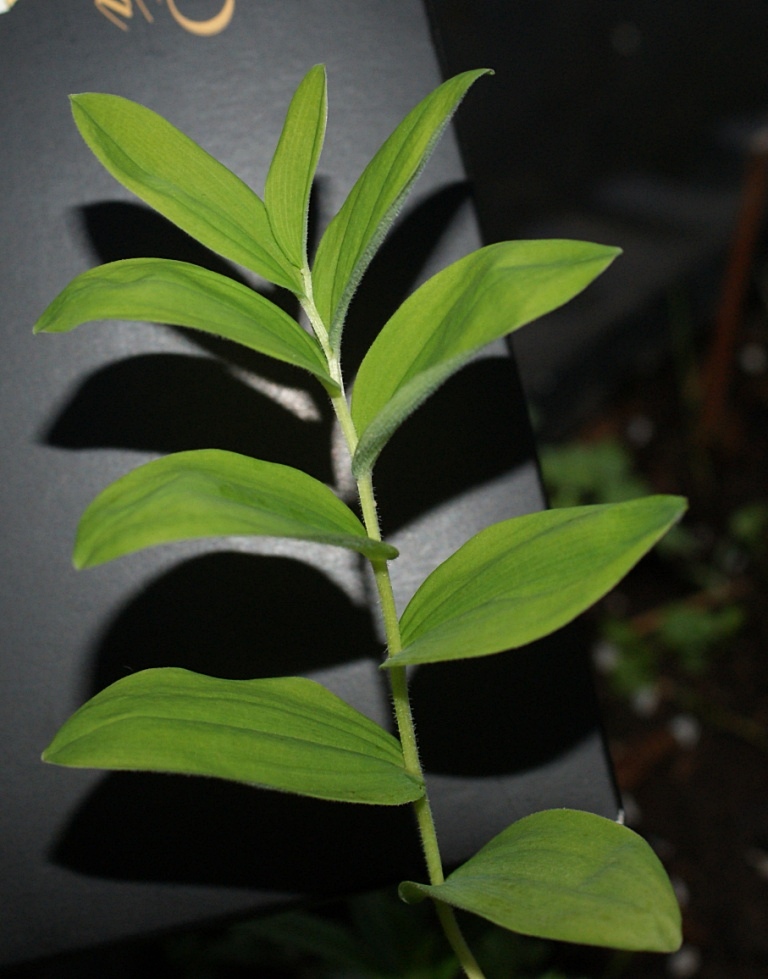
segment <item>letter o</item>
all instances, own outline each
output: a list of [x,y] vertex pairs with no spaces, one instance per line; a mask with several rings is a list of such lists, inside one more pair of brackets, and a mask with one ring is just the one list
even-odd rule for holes
[[221,11],[213,17],[202,21],[192,19],[184,16],[178,9],[174,0],[166,0],[169,10],[174,19],[187,31],[198,36],[211,36],[221,32],[227,27],[233,18],[235,7],[235,0],[225,0]]

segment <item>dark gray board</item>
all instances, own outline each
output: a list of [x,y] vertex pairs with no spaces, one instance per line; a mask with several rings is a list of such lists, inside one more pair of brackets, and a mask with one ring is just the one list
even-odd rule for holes
[[[273,542],[192,544],[149,552],[82,574],[70,569],[71,540],[79,513],[101,487],[137,463],[170,450],[216,445],[299,466],[338,486],[328,453],[333,438],[328,415],[309,381],[232,348],[153,324],[115,324],[83,328],[71,337],[31,336],[31,325],[48,302],[75,274],[101,261],[138,254],[168,255],[223,266],[148,211],[104,173],[81,142],[68,112],[67,92],[106,90],[139,100],[165,115],[260,190],[291,92],[310,65],[325,61],[330,77],[330,126],[315,197],[320,224],[337,208],[363,165],[405,112],[440,81],[427,23],[417,0],[252,0],[238,5],[229,28],[215,37],[197,37],[179,26],[165,3],[150,5],[155,21],[146,22],[136,2],[123,31],[89,3],[22,0],[0,19],[0,54],[5,88],[0,123],[3,234],[0,238],[2,523],[0,570],[2,786],[0,965],[273,906],[296,896],[335,894],[422,874],[410,812],[320,803],[208,780],[70,771],[40,764],[39,754],[65,716],[96,689],[130,671],[157,665],[179,665],[232,677],[301,672],[316,676],[374,718],[387,718],[387,698],[377,670],[378,640],[367,606],[368,584],[355,559],[345,554]],[[598,728],[584,652],[572,633],[529,651],[416,673],[413,688],[421,742],[434,796],[437,823],[448,863],[459,861],[518,816],[543,807],[569,805],[615,816],[617,805]],[[527,415],[512,363],[501,346],[457,376],[392,440],[378,471],[378,494],[387,535],[404,549],[394,571],[401,604],[428,570],[486,523],[543,506]],[[480,244],[458,154],[448,134],[355,302],[348,333],[348,364],[413,283]]]

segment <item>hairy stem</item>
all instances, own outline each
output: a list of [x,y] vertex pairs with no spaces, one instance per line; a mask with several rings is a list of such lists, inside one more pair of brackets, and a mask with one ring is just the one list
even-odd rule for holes
[[[339,384],[340,394],[331,397],[332,405],[344,437],[351,458],[359,441],[345,395],[340,361],[330,344],[328,331],[313,300],[311,273],[304,269],[305,296],[301,303],[313,330],[325,353],[331,377]],[[406,769],[423,780],[424,774],[419,755],[405,667],[396,667],[388,670],[396,723]],[[399,620],[387,561],[371,560],[387,645],[387,655],[392,656],[402,649]],[[443,883],[444,875],[436,830],[428,795],[425,789],[425,794],[413,804],[430,884],[435,885]],[[468,979],[484,979],[484,975],[467,944],[451,907],[441,902],[435,902],[439,920],[447,939]],[[371,477],[369,473],[357,480],[357,490],[364,524],[369,537],[382,540]]]
[[453,908],[443,902],[435,901],[436,912],[444,932],[459,961],[462,968],[468,979],[485,979],[484,974],[467,943],[457,921]]
[[[389,671],[396,723],[407,770],[423,779],[424,775],[419,755],[409,694],[405,667],[392,667]],[[444,876],[436,829],[427,791],[413,805],[430,883],[435,886],[444,882]],[[392,656],[402,648],[400,629],[387,561],[371,561],[386,635],[388,656]],[[441,902],[434,902],[442,928],[468,979],[484,979],[484,975],[466,942],[451,907]],[[357,482],[365,525],[370,537],[381,539],[380,528],[376,512],[370,474]]]
[[[406,769],[423,780],[424,776],[418,749],[405,667],[395,667],[388,670],[396,723]],[[388,563],[382,560],[371,561],[387,643],[387,655],[391,656],[400,651],[402,644],[398,618]],[[430,883],[436,886],[445,880],[435,825],[427,790],[413,805]],[[452,908],[441,902],[435,902],[441,926],[468,979],[485,979],[462,934]],[[381,539],[380,526],[376,509],[371,478],[369,474],[358,480],[357,484],[363,519],[368,535],[377,540]],[[347,439],[348,448],[353,453],[357,438],[347,405],[342,395],[340,399],[332,399],[343,432],[351,431],[352,439]]]

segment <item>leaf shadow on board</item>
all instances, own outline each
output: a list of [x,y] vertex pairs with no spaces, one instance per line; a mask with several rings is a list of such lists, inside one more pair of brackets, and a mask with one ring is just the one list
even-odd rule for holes
[[[468,364],[452,377],[396,431],[382,452],[373,474],[385,533],[392,533],[435,508],[509,473],[535,463],[536,455],[513,361],[507,357],[481,357]],[[495,519],[502,519],[520,511],[520,501],[510,498],[508,512],[497,514]]]
[[[237,266],[202,244],[152,208],[136,200],[105,200],[74,208],[74,217],[81,237],[97,263],[106,263],[132,258],[159,258],[193,263],[247,285],[252,285]],[[275,289],[264,282],[265,292],[275,293],[268,297],[278,303],[283,298],[282,306],[288,313],[295,314],[296,300],[288,291]]]
[[[297,299],[288,291],[271,285],[254,274],[248,279],[239,267],[204,246],[154,210],[138,202],[104,201],[97,204],[87,205],[78,209],[78,222],[89,248],[98,264],[126,259],[149,257],[181,261],[200,266],[255,290],[295,319],[300,311]],[[241,345],[198,330],[170,325],[172,329],[203,350],[226,361],[230,365],[265,376],[274,382],[307,389],[324,409],[327,400],[318,384],[303,370],[259,354]]]
[[[393,853],[397,853],[404,874],[418,871],[419,855],[409,808],[340,805],[209,779],[139,773],[108,772],[83,799],[56,841],[50,858],[78,872],[106,878],[234,886],[305,893],[339,892],[391,882]],[[233,679],[302,674],[338,667],[347,698],[363,711],[386,712],[385,678],[374,666],[381,652],[368,609],[357,607],[319,571],[293,559],[228,552],[208,554],[183,562],[155,579],[122,608],[104,633],[95,652],[84,698],[128,673],[158,666],[175,666]],[[384,839],[385,845],[371,848],[371,839]],[[366,660],[372,668],[354,668]]]
[[[88,698],[126,674],[149,668],[173,666],[228,679],[239,679],[304,674],[367,659],[373,664],[381,656],[381,646],[375,634],[369,609],[355,605],[323,572],[302,561],[283,556],[250,554],[225,550],[205,554],[177,563],[144,585],[117,613],[100,637],[83,695]],[[371,666],[379,693],[385,698],[384,678]]]
[[[598,708],[586,655],[586,636],[578,626],[573,626],[523,648],[476,659],[427,665],[415,671],[411,684],[412,705],[418,722],[422,760],[428,772],[472,778],[526,772],[553,761],[599,730]],[[557,806],[558,786],[551,786],[552,800],[539,802]]]
[[77,872],[101,878],[146,882],[254,888],[253,907],[282,904],[292,894],[308,897],[333,896],[387,885],[400,878],[423,875],[422,860],[409,806],[385,807],[327,802],[258,789],[214,779],[143,773],[116,772],[104,777],[85,798],[50,854],[54,862]]
[[330,420],[302,418],[232,374],[225,363],[208,357],[198,357],[180,353],[135,354],[103,367],[86,377],[40,437],[45,444],[68,449],[114,448],[162,453],[203,448],[219,448],[302,468],[321,480],[333,481],[328,448],[330,441]]
[[[75,209],[79,231],[97,263],[106,263],[132,258],[156,258],[187,262],[224,276],[255,290],[295,319],[299,311],[299,303],[288,290],[275,287],[254,275],[252,281],[245,277],[240,268],[204,246],[157,212],[142,203],[126,201],[104,201]],[[177,328],[186,338],[212,354],[223,357],[232,365],[265,373],[278,383],[292,383],[320,394],[324,393],[305,372],[251,351],[240,345],[191,328]]]

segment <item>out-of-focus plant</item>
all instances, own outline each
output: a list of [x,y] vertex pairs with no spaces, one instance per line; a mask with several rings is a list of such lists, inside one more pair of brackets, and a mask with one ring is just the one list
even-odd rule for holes
[[[656,559],[665,562],[669,578],[678,580],[684,594],[673,600],[666,600],[629,617],[612,611],[610,605],[604,606],[598,617],[598,663],[618,694],[631,697],[653,686],[661,676],[670,671],[683,680],[701,677],[719,650],[743,628],[748,615],[740,577],[749,562],[760,561],[765,554],[768,531],[768,504],[757,502],[737,509],[729,517],[726,529],[718,535],[699,535],[683,524],[673,528],[656,549]],[[652,492],[649,482],[639,474],[631,449],[616,436],[588,441],[578,441],[547,447],[541,453],[542,471],[550,498],[554,506],[570,506],[617,501]]]

